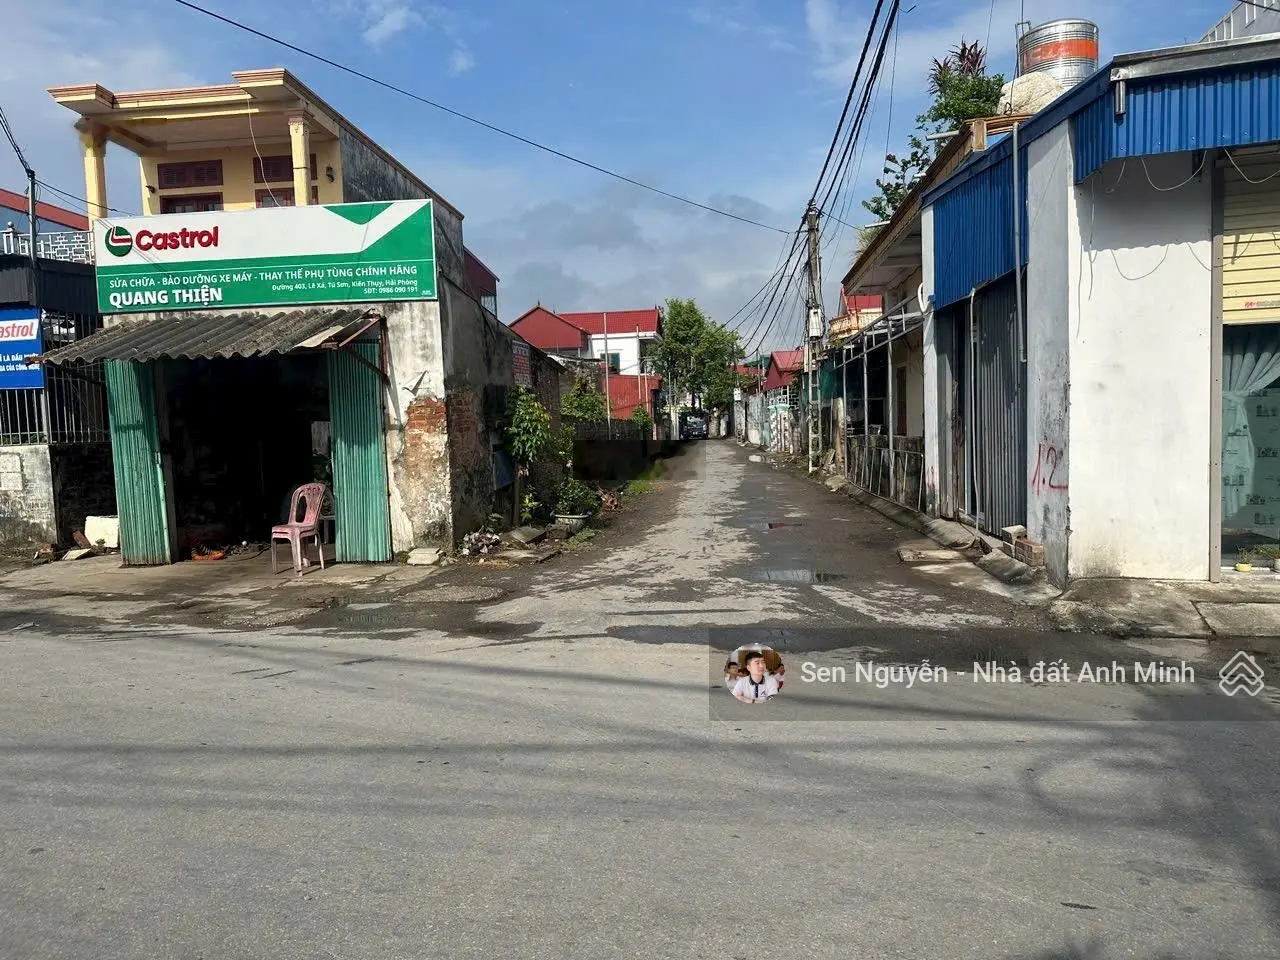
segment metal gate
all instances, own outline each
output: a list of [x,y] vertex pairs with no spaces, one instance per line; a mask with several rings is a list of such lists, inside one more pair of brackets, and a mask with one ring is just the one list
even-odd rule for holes
[[153,363],[108,360],[104,363],[118,515],[120,524],[119,539],[123,562],[128,565],[157,565],[171,562],[166,493],[158,433]]
[[1003,527],[1025,524],[1027,507],[1027,407],[1023,335],[1017,319],[1015,273],[1011,273],[975,294],[969,323],[968,388],[965,417],[968,427],[966,464],[968,469],[966,511],[987,533],[996,533]]
[[389,497],[381,381],[376,371],[380,357],[378,343],[358,342],[349,346],[367,361],[367,365],[343,349],[329,353],[329,372],[335,516],[335,552],[338,562],[387,562],[391,559]]

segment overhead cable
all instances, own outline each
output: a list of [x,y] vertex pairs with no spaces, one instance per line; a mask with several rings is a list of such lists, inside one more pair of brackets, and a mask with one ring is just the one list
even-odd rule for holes
[[672,193],[554,148],[464,113],[372,75],[304,48],[187,0],[173,0],[177,4],[272,43],[378,86],[554,156],[636,187],[707,212],[765,229],[784,234],[789,231]]

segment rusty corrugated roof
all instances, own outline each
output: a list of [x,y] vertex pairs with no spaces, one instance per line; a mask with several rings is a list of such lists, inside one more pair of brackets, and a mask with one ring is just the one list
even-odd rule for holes
[[309,309],[268,314],[253,312],[175,312],[128,320],[43,355],[42,362],[52,364],[109,359],[113,360],[148,361],[163,358],[207,359],[282,354],[302,347],[315,346],[349,328],[357,328],[357,322],[369,315],[365,309],[335,309],[331,307],[315,307]]

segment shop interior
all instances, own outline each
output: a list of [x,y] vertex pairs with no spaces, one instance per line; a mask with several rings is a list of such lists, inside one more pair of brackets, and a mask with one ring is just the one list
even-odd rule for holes
[[332,488],[329,424],[329,386],[325,354],[317,351],[251,358],[166,360],[161,371],[168,431],[163,440],[171,470],[178,559],[200,553],[268,542],[271,526],[287,521],[291,491],[304,483],[321,482]]

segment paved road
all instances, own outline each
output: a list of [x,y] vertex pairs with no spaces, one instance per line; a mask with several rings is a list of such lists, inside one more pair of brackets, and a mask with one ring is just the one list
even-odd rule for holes
[[[448,571],[422,589],[469,603],[377,594],[281,628],[231,631],[155,625],[6,629],[0,641],[0,942],[13,958],[755,957],[1076,960],[1272,960],[1280,951],[1280,781],[1275,722],[1185,723],[1152,688],[1079,693],[1104,722],[965,720],[1026,691],[916,689],[870,720],[820,721],[804,713],[795,653],[779,709],[738,706],[715,686],[707,645],[767,624],[783,644],[821,646],[822,628],[904,663],[917,653],[952,662],[980,652],[1105,642],[1042,632],[1036,613],[949,566],[923,571],[898,564],[892,548],[906,535],[879,517],[726,444],[704,443],[678,460],[667,483],[599,546],[532,572]],[[21,625],[22,610],[6,610],[0,628]]]

